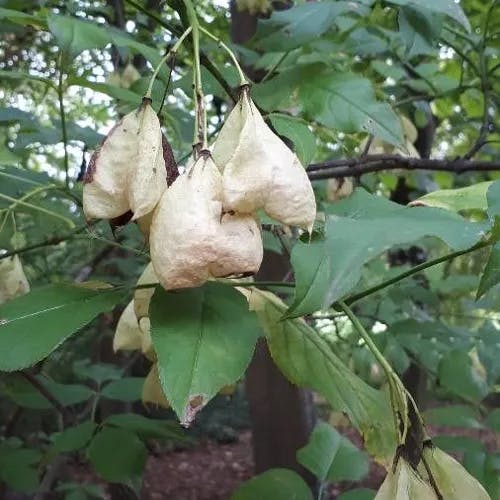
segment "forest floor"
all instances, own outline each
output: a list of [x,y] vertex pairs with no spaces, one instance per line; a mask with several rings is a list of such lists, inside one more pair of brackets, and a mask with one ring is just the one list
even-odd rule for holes
[[[253,475],[253,466],[250,431],[242,431],[235,442],[223,444],[210,440],[204,440],[191,449],[163,453],[149,458],[144,479],[143,500],[228,500],[236,487]],[[342,483],[329,487],[328,498],[335,499],[342,492],[361,487],[377,490],[385,476],[385,469],[372,462],[369,475],[360,483]],[[487,449],[494,450],[497,445],[494,433],[482,430],[460,429],[450,429],[432,427],[428,429],[431,435],[443,434],[467,436],[480,440]],[[361,446],[361,441],[355,430],[347,429],[343,433],[357,445]]]

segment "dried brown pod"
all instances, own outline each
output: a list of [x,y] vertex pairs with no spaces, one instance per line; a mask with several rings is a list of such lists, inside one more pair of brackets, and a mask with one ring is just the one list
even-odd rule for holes
[[239,276],[255,273],[259,269],[263,254],[260,227],[252,215],[224,214],[222,207],[223,192],[221,174],[206,150],[186,173],[178,177],[169,189],[165,191],[154,213],[151,227],[150,242],[151,259],[156,274],[162,286],[167,289],[185,288],[198,286],[213,277]]
[[297,157],[267,125],[251,99],[247,87],[243,87],[239,100],[227,118],[213,146],[213,158],[223,175],[224,210],[250,214],[262,209],[271,217],[285,224],[297,226],[311,231],[316,214],[316,204],[313,190],[304,168]]

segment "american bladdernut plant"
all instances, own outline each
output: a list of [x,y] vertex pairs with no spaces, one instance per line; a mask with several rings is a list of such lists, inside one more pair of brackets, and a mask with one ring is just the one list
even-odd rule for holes
[[[108,219],[115,227],[135,220],[150,247],[151,262],[140,277],[132,300],[125,309],[117,325],[113,346],[115,350],[138,350],[153,363],[143,384],[142,401],[169,407],[159,379],[158,357],[151,340],[149,306],[157,283],[167,290],[197,287],[211,279],[251,276],[259,270],[263,257],[263,246],[259,216],[261,212],[287,226],[295,226],[311,234],[316,217],[316,199],[305,169],[294,152],[271,130],[251,98],[249,85],[232,52],[219,40],[220,45],[228,51],[240,75],[240,83],[238,99],[213,143],[208,146],[206,113],[204,108],[199,62],[199,50],[195,49],[194,73],[195,137],[192,156],[180,172],[152,104],[151,89],[160,67],[177,49],[194,27],[189,27],[155,70],[147,92],[138,108],[124,116],[111,130],[91,159],[84,179],[83,206],[87,219]],[[379,500],[400,499],[487,499],[488,495],[479,483],[456,461],[433,445],[427,437],[421,438],[421,449],[416,460],[408,448],[410,425],[416,425],[420,435],[426,436],[423,421],[415,404],[398,377],[347,306],[340,304],[384,370],[388,379],[395,427],[398,443],[389,472],[375,498]],[[416,155],[412,144],[416,131],[412,125],[406,123],[407,154]],[[258,316],[264,314],[251,290],[240,289]],[[413,405],[421,423],[410,424],[407,417],[409,404]],[[370,146],[372,153],[387,147],[384,143],[376,139]],[[203,405],[199,404],[184,420],[187,425]],[[349,193],[353,186],[347,183],[344,188]],[[213,38],[205,29],[195,27]],[[336,185],[335,196],[341,196]]]

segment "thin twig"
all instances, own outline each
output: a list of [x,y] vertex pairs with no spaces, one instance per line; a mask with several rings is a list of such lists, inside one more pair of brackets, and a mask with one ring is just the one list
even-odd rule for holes
[[78,234],[88,229],[89,225],[87,224],[77,228],[71,232],[63,235],[57,236],[52,237],[40,242],[13,250],[0,254],[0,260],[10,257],[14,255],[17,255],[44,247],[57,245],[62,242],[72,239]]
[[389,154],[382,154],[378,155],[369,155],[365,157],[351,158],[331,160],[319,163],[311,164],[307,169],[310,180],[318,180],[332,178],[339,178],[351,176],[358,176],[363,174],[395,169],[414,170],[445,171],[460,174],[469,171],[496,171],[500,170],[500,161],[480,161],[464,159],[460,158],[456,159],[436,159],[405,157],[399,155]]
[[63,86],[63,51],[59,52],[58,73],[58,83],[57,90],[59,105],[59,112],[60,116],[62,133],[62,137],[64,152],[64,161],[65,179],[65,183],[67,190],[69,187],[69,159],[67,146],[68,144],[66,118],[63,95],[64,91]]
[[486,247],[492,244],[490,241],[483,241],[465,250],[459,250],[428,261],[414,267],[389,279],[371,287],[359,293],[350,296],[344,301],[349,305],[392,285],[426,269],[447,261],[454,259],[459,256],[474,252],[478,250]]

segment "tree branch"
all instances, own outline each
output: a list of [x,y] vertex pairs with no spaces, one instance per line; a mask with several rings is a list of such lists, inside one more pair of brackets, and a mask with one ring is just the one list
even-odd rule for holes
[[75,237],[77,234],[82,232],[89,228],[92,223],[79,227],[69,233],[63,235],[57,236],[52,237],[40,242],[13,250],[0,254],[0,261],[6,258],[40,248],[57,245],[62,242],[69,240]]
[[308,170],[308,175],[311,180],[318,180],[332,178],[339,178],[351,176],[359,176],[368,173],[397,169],[410,170],[418,170],[445,171],[460,174],[469,171],[496,171],[500,170],[500,161],[489,161],[462,159],[433,159],[406,157],[398,155],[381,155],[369,155],[364,157],[332,160],[309,165]]

